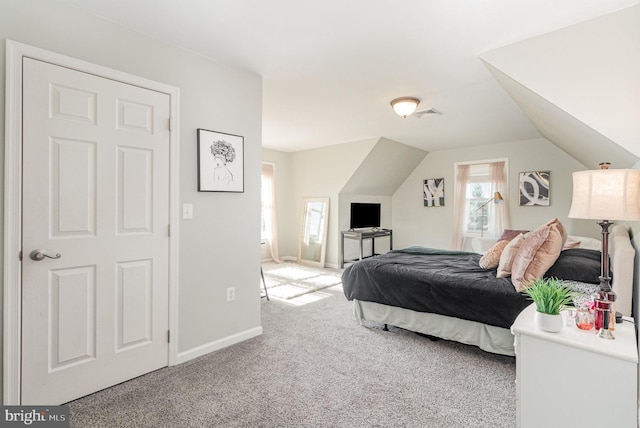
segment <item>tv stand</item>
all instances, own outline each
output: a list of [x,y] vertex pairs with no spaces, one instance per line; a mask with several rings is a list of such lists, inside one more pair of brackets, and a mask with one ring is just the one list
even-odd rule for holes
[[[344,263],[350,263],[361,260],[365,258],[377,255],[375,252],[375,239],[381,237],[389,237],[389,249],[392,250],[393,246],[392,229],[372,228],[374,229],[354,230],[353,229],[341,232],[340,263],[340,268],[344,268]],[[345,260],[344,247],[345,239],[359,240],[359,259],[353,259]],[[363,241],[367,239],[371,239],[371,254],[366,257],[363,253]]]

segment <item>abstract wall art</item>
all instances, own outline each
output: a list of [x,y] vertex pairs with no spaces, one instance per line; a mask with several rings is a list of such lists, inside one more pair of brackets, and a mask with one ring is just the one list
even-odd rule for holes
[[444,191],[444,178],[434,178],[430,179],[425,179],[423,183],[423,190],[424,206],[429,207],[436,207],[445,205]]
[[519,206],[550,206],[550,171],[531,171],[529,172],[521,172],[519,176]]

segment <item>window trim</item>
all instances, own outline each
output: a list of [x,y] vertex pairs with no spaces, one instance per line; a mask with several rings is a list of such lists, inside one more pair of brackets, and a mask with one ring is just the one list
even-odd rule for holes
[[[506,181],[505,188],[510,189],[509,157],[506,158],[497,158],[467,161],[454,162],[453,171],[454,189],[457,189],[457,181],[458,167],[461,165],[470,165],[489,164],[499,162],[504,162],[505,166],[505,171]],[[464,231],[462,235],[466,238],[472,238],[481,237],[481,231],[474,232]],[[458,195],[454,193],[454,211],[459,209],[459,207],[455,206],[455,203],[458,199]],[[465,200],[469,200],[466,197]]]
[[[262,169],[262,165],[268,165],[272,167],[273,173],[272,188],[272,192],[275,188],[276,172],[276,165],[274,162],[268,161],[261,161],[261,167]],[[263,212],[262,191],[262,184],[261,186],[261,190],[260,194],[261,198],[261,212],[260,229],[261,241],[264,241],[269,238],[265,236],[263,230],[262,226],[263,224],[263,220],[262,216]],[[261,181],[262,179],[262,173],[261,175]]]

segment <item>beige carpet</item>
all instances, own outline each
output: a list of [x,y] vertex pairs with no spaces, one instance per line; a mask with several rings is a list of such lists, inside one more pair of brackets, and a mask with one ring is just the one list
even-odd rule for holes
[[385,332],[380,325],[362,326],[353,317],[353,305],[336,286],[317,292],[325,297],[303,305],[292,305],[282,299],[261,300],[263,334],[259,336],[175,366],[167,367],[70,403],[70,428],[440,428],[512,428],[516,426],[515,358],[485,353],[478,348],[444,340],[433,341],[394,327]]
[[264,275],[269,297],[286,300],[319,290],[337,285],[341,283],[341,271],[330,269],[318,269],[305,266],[290,262],[277,263],[271,262],[267,262],[262,264]]

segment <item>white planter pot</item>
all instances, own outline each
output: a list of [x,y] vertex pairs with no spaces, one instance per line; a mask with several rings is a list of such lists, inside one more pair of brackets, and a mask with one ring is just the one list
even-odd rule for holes
[[542,313],[535,311],[534,319],[534,323],[536,327],[544,331],[551,332],[555,333],[561,331],[563,324],[563,320],[561,315],[553,315]]

